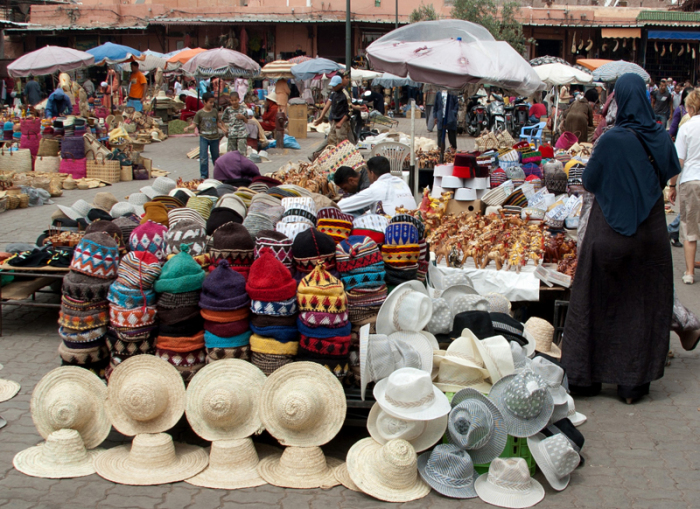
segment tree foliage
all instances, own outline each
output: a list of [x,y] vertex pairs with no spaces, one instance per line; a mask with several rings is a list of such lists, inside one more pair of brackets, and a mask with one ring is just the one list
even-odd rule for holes
[[507,42],[519,53],[523,54],[526,49],[525,45],[527,41],[523,33],[522,25],[516,18],[520,8],[519,2],[507,1],[501,5],[501,13],[493,0],[454,0],[452,12],[452,18],[465,20],[482,25],[493,35],[495,39]]
[[412,23],[423,21],[439,20],[439,17],[433,5],[433,4],[424,5],[422,2],[421,5],[416,9],[414,9],[410,15],[409,21]]

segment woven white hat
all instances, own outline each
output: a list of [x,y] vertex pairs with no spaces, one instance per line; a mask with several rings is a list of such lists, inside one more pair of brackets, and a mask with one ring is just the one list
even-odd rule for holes
[[61,429],[50,433],[45,442],[17,453],[13,460],[14,467],[19,471],[29,476],[45,478],[71,478],[87,476],[96,473],[93,464],[94,458],[105,451],[100,449],[87,450],[78,431],[71,429]]
[[455,284],[442,291],[440,297],[446,300],[451,310],[453,317],[457,314],[462,312],[479,310],[490,312],[490,307],[487,299],[477,294],[473,288],[465,284]]
[[347,467],[351,478],[363,492],[377,499],[389,502],[406,502],[423,498],[430,492],[430,486],[421,479],[418,474],[416,452],[410,443],[401,439],[390,440],[385,444],[380,444],[372,438],[365,438],[354,444],[347,453]]
[[279,221],[275,226],[275,230],[280,233],[284,234],[288,239],[294,240],[297,235],[313,227],[309,222],[304,222],[286,223]]
[[302,489],[308,489],[321,488],[326,489],[340,484],[333,471],[343,463],[335,458],[326,458],[320,447],[286,447],[283,453],[269,456],[260,460],[258,471],[261,477],[270,484],[280,487]]
[[150,201],[150,199],[148,195],[138,192],[140,193],[131,193],[128,197],[127,202],[136,205],[142,206]]
[[75,202],[69,207],[61,205],[56,205],[69,219],[76,220],[80,218],[85,218],[89,212],[92,208],[92,205],[83,199],[80,199]]
[[207,365],[198,371],[189,383],[186,394],[186,416],[193,430],[202,438],[209,441],[244,438],[263,430],[259,415],[260,395],[266,379],[265,374],[257,367],[246,361],[238,359],[224,359]]
[[95,470],[99,476],[116,483],[130,485],[154,485],[172,483],[191,478],[206,468],[208,461],[208,456],[206,450],[197,446],[185,444],[175,444],[169,434],[162,433],[150,434],[137,434],[133,440],[132,444],[123,445],[108,450],[95,458]]
[[125,215],[130,214],[136,214],[136,209],[134,205],[130,203],[126,202],[119,202],[112,206],[109,212],[112,218],[116,219]]
[[14,397],[19,391],[21,387],[19,383],[10,380],[0,379],[0,402],[6,401]]
[[74,429],[78,431],[87,449],[93,449],[102,443],[108,435],[111,428],[110,422],[105,411],[105,400],[108,392],[105,384],[91,371],[75,366],[63,366],[54,369],[45,375],[34,388],[30,403],[31,414],[37,431],[46,440],[51,433],[60,429]]
[[205,179],[204,181],[197,186],[197,191],[203,191],[212,188],[216,188],[223,184],[219,180],[213,179]]
[[553,412],[553,404],[552,397],[547,388],[546,382],[539,376],[528,370],[526,370],[519,374],[508,375],[495,384],[489,394],[490,398],[495,402],[504,418],[509,435],[517,437],[529,437],[539,432],[548,424]]
[[293,362],[278,369],[265,380],[261,395],[260,417],[265,429],[283,445],[310,447],[324,445],[336,436],[344,422],[347,408],[344,390],[339,380],[326,368],[314,362]]
[[389,295],[382,305],[378,313],[376,324],[377,334],[390,334],[400,330],[414,332],[422,331],[432,318],[432,302],[424,285],[417,281],[408,281],[396,287]]
[[134,356],[122,362],[115,368],[110,377],[105,405],[106,412],[114,427],[123,434],[130,436],[146,433],[160,433],[173,427],[184,413],[186,399],[184,382],[180,374],[171,363],[154,356],[145,354]]
[[566,389],[561,385],[564,378],[564,369],[541,356],[538,356],[530,362],[530,369],[537,374],[541,376],[543,380],[547,383],[548,389],[552,396],[554,405],[563,405],[567,403],[567,394]]
[[336,478],[343,486],[352,491],[361,492],[359,488],[352,480],[347,469],[347,464],[348,463],[344,462],[334,469],[334,474]]
[[553,343],[554,332],[554,328],[548,321],[536,317],[532,317],[524,324],[525,332],[528,332],[535,340],[535,350],[557,359],[561,358],[561,351],[557,345]]
[[459,337],[454,339],[450,344],[445,352],[445,357],[450,359],[459,364],[472,368],[486,369],[485,363],[477,346],[479,340],[470,329],[464,329]]
[[580,455],[578,454],[564,434],[556,434],[548,437],[540,433],[527,439],[527,443],[531,453],[536,463],[553,489],[560,491],[564,490],[568,485],[570,481],[570,475],[578,466],[580,462]]
[[176,188],[171,190],[168,194],[169,196],[174,197],[178,192],[182,192],[186,194],[189,197],[197,196],[195,192],[187,188]]
[[485,394],[489,392],[492,386],[488,379],[488,371],[483,368],[470,367],[460,363],[458,358],[444,356],[440,361],[437,376],[434,383],[437,388],[444,392],[457,392],[466,388],[471,388]]
[[228,208],[238,213],[241,217],[241,218],[245,219],[247,212],[247,207],[242,199],[236,194],[231,193],[225,195],[220,198],[216,204],[216,207]]
[[158,196],[168,196],[171,191],[177,187],[177,185],[175,181],[167,177],[157,177],[151,186],[146,186],[140,189],[140,192],[152,199]]
[[259,459],[279,452],[276,448],[263,444],[255,445],[249,437],[239,439],[216,440],[212,442],[209,457],[209,464],[204,470],[195,476],[185,480],[187,483],[201,487],[232,490],[260,486],[268,483],[259,474],[257,470]]
[[533,506],[541,501],[545,494],[544,489],[540,483],[531,478],[526,461],[522,458],[496,458],[492,462],[487,473],[480,476],[475,483],[475,488],[478,495],[483,501],[496,506],[513,509],[519,509]]
[[[388,335],[388,339],[392,345],[395,357],[400,356],[400,360],[397,364],[397,367],[413,367],[431,374],[433,367],[433,357],[434,347],[433,340],[437,345],[437,341],[420,332],[397,331]],[[415,360],[417,354],[420,363],[417,366]]]
[[486,368],[489,372],[489,376],[493,385],[502,378],[515,372],[512,354],[509,342],[504,337],[499,335],[476,341],[476,345]]
[[510,344],[511,352],[513,356],[513,361],[516,374],[524,369],[529,369],[532,360],[526,356],[526,350],[518,343],[513,340]]
[[400,368],[386,378],[376,383],[373,392],[375,399],[384,411],[396,417],[411,420],[433,420],[448,414],[451,408],[447,398],[432,382],[431,375],[424,371],[413,368]]
[[579,427],[587,421],[587,417],[583,414],[576,411],[574,399],[567,393],[567,405],[568,407],[567,416],[574,426]]
[[479,294],[474,288],[474,282],[468,277],[464,271],[460,270],[453,270],[447,269],[448,273],[435,265],[431,264],[428,271],[429,283],[433,290],[433,297],[437,298],[442,296],[442,292],[453,286],[462,285],[471,289],[471,294]]
[[436,492],[448,497],[462,499],[476,498],[477,494],[474,488],[474,484],[479,475],[475,470],[473,460],[468,452],[452,444],[440,444],[431,452],[427,452],[418,457],[418,469],[421,476]]
[[427,450],[441,440],[447,427],[448,415],[427,421],[418,421],[401,419],[384,412],[376,401],[370,410],[367,422],[367,427],[370,434],[378,443],[385,444],[390,440],[399,438],[408,441],[417,452]]
[[442,298],[432,298],[433,311],[430,322],[426,326],[426,330],[434,334],[447,334],[451,332],[453,324],[453,317],[450,306],[446,300]]

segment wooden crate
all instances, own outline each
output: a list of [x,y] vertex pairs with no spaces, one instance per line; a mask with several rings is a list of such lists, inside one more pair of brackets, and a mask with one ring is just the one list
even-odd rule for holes
[[294,137],[297,139],[303,139],[307,138],[307,123],[306,119],[294,119],[290,118],[288,122],[288,127],[289,135]]
[[308,116],[307,109],[307,104],[294,104],[292,105],[288,105],[287,110],[288,108],[288,117],[290,121],[293,119],[303,119],[306,124]]

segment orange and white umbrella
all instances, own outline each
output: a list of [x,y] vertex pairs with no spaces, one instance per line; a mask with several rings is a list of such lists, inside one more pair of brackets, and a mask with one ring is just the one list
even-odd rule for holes
[[261,76],[268,78],[285,78],[283,79],[294,78],[291,69],[295,64],[285,60],[277,60],[265,65],[261,70]]

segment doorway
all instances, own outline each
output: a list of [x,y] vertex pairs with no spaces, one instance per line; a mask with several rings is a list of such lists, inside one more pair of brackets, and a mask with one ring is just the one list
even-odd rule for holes
[[562,40],[540,39],[536,40],[536,57],[549,56],[557,57],[561,57],[562,53]]

